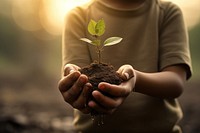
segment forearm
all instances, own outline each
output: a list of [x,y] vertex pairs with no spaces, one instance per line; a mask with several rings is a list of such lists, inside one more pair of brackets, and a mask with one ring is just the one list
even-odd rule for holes
[[179,96],[180,96],[183,91],[184,85],[184,79],[180,77],[177,73],[169,71],[165,71],[156,73],[145,73],[137,71],[136,72],[136,76],[137,76],[136,80],[135,91],[141,93],[156,97],[161,98],[175,98]]

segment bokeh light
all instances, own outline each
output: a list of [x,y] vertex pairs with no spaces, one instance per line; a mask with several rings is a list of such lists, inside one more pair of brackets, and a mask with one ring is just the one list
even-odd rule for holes
[[84,3],[90,1],[88,0],[13,0],[12,3],[12,16],[15,22],[18,26],[24,30],[31,31],[35,31],[39,30],[43,28],[49,33],[53,35],[60,35],[61,33],[65,15],[68,11],[76,6]]
[[[79,5],[87,2],[91,0],[13,0],[12,3],[12,15],[15,22],[18,26],[25,30],[31,31],[35,31],[39,30],[43,28],[49,33],[53,35],[60,35],[62,32],[63,25],[64,21],[64,17],[67,12],[71,9],[78,5]],[[189,0],[191,1],[185,0],[169,0],[177,4],[182,9],[187,26],[190,28],[200,21],[200,9],[198,6],[200,5],[200,1],[198,0]]]
[[41,22],[45,29],[52,34],[60,34],[63,24],[65,14],[71,9],[78,5],[82,4],[90,0],[43,0],[43,9],[40,10],[43,10],[39,13],[41,13],[40,20],[41,18]]
[[38,20],[38,16],[39,18],[37,11],[38,11],[39,5],[37,4],[39,4],[38,0],[14,0],[13,3],[12,9],[12,13],[13,19],[14,19],[16,24],[22,28],[22,29],[30,31],[35,31],[40,29],[41,27],[40,22]]

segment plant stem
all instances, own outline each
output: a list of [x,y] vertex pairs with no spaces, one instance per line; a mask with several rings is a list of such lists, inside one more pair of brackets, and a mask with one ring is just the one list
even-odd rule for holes
[[101,51],[99,47],[99,45],[97,49],[98,49],[98,64],[100,64],[101,60]]
[[[101,60],[101,44],[97,44],[96,49],[97,47],[98,60],[98,64],[100,64]],[[98,36],[94,35],[96,36],[94,36],[96,40],[98,40]]]

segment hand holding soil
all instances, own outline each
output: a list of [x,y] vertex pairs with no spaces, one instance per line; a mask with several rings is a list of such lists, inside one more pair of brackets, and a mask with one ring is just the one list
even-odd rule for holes
[[88,105],[93,109],[99,113],[100,111],[100,114],[111,114],[121,105],[128,95],[132,92],[135,85],[135,79],[133,68],[129,65],[124,65],[117,71],[120,72],[120,75],[124,75],[124,79],[122,83],[120,85],[112,84],[105,82],[103,82],[99,83],[98,88],[98,90],[94,90],[92,93],[93,98],[94,96],[95,101],[89,101]]
[[64,73],[65,76],[60,80],[59,85],[59,89],[61,93],[63,96],[64,100],[72,106],[72,107],[77,109],[84,113],[90,113],[90,111],[89,107],[85,106],[87,101],[88,101],[88,98],[91,93],[92,89],[92,87],[90,83],[88,83],[88,77],[82,74],[78,71],[79,67],[75,65],[71,64],[68,64],[65,66]]

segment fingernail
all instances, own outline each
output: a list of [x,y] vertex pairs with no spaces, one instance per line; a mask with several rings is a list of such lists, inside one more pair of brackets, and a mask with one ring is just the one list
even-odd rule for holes
[[129,74],[128,73],[124,73],[124,74],[127,80],[128,78],[129,80]]
[[100,84],[99,89],[105,89],[105,85],[101,85]]
[[70,72],[70,74],[74,72],[73,68],[72,70],[70,70],[69,74]]

